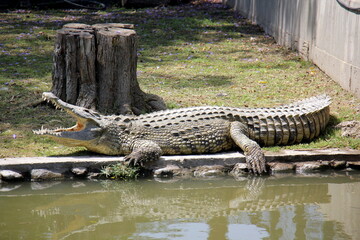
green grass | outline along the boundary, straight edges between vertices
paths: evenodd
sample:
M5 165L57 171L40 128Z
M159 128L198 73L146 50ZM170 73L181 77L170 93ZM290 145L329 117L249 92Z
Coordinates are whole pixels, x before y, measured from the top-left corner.
M68 148L57 144L48 139L33 135L31 130L46 127L70 126L74 122L62 112L45 105L33 104L41 100L41 92L51 90L52 55L56 31L66 23L77 22L91 24L105 22L134 23L139 36L138 59L138 80L143 90L160 95L164 98L169 108L205 105L218 105L240 107L269 107L320 94L326 93L334 99L331 107L332 121L329 128L322 136L312 143L290 146L285 148L317 148L344 147L360 149L360 140L341 137L339 131L332 129L333 125L341 121L355 119L360 120L360 101L342 89L314 65L309 62L301 60L295 52L277 45L274 40L263 32L261 28L238 16L231 10L216 4L204 3L170 7L148 8L135 10L114 8L103 11L61 10L21 10L0 12L0 90L0 157L60 155L74 154L83 148ZM279 148L268 148L273 151Z
M136 179L139 175L140 168L135 167L131 167L127 166L122 163L116 163L118 164L113 164L105 167L101 170L101 174L107 178L113 179L116 180L127 180Z

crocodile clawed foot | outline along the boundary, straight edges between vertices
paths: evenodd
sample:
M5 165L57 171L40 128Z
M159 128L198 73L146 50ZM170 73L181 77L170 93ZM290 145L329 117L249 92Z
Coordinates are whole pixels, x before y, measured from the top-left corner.
M134 152L124 157L124 161L125 165L127 165L129 167L133 167L141 165L141 161L139 156L137 156L139 155L138 154L134 153Z
M265 157L263 153L260 149L261 148L253 148L253 149L245 154L246 156L246 160L249 171L255 173L253 174L258 174L260 175L267 172L266 168L266 164Z

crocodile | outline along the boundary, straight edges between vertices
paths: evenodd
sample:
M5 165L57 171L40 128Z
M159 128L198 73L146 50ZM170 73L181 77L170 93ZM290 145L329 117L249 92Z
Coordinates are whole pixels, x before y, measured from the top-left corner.
M43 92L43 98L57 107L64 110L76 120L76 124L69 128L60 128L52 130L43 128L34 131L35 134L49 136L61 144L69 146L82 146L91 151L107 155L125 155L124 160L129 166L142 165L147 161L155 161L162 155L198 154L219 152L240 148L244 153L249 171L255 174L267 173L265 157L260 146L287 145L310 141L317 137L325 128L329 120L331 99L326 95L321 95L309 98L290 104L272 108L240 108L213 106L192 107L160 111L136 116L126 115L103 115L93 110L66 103L50 92Z

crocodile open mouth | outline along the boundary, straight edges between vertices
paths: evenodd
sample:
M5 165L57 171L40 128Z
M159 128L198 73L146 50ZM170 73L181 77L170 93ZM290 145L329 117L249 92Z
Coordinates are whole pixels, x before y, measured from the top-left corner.
M43 127L38 130L34 130L33 132L38 135L44 135L57 138L65 138L69 139L86 141L87 140L91 140L95 138L97 134L101 129L97 121L100 117L100 115L94 111L81 107L69 104L61 100L52 93L46 91L43 95L43 99L51 103L58 109L64 110L66 112L76 120L76 124L72 127L66 128L48 129Z
M42 125L42 128L38 130L34 130L33 132L38 135L48 135L61 136L61 133L66 132L80 132L86 128L86 124L84 124L79 122L75 122L77 123L73 126L68 128L62 128L50 129L44 128Z

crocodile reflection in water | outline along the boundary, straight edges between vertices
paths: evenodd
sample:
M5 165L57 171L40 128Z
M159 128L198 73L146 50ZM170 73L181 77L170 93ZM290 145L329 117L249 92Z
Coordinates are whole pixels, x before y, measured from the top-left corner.
M81 193L81 188L71 188L72 193L64 195L54 193L51 187L48 191L53 194L47 195L50 201L46 204L38 204L45 201L38 200L41 196L35 192L26 195L22 193L21 202L26 202L23 212L31 212L31 221L41 221L40 226L51 230L53 238L63 238L69 236L88 233L93 231L105 238L111 238L118 235L127 236L135 236L139 231L139 224L146 225L157 223L167 223L176 221L206 223L210 230L208 234L219 239L223 238L230 223L247 221L251 225L260 226L270 233L283 234L295 234L300 240L305 231L326 235L326 228L316 229L307 228L314 219L313 213L327 223L323 226L332 228L343 229L342 225L335 221L326 221L323 214L319 212L319 206L332 206L332 196L328 194L328 183L321 184L321 178L303 178L301 182L297 182L295 178L285 178L283 180L270 177L268 178L253 178L242 181L224 179L220 181L210 180L187 181L183 180L173 183L157 183L153 181L127 182L102 182L102 186L86 182L92 190L87 189L85 193ZM306 229L296 229L297 223L289 229L287 219L293 215L292 221L300 222ZM8 208L19 209L14 198L11 203L3 204L7 208L1 211L8 216L6 211ZM54 221L62 222L62 229L56 228L50 223ZM118 226L109 231L100 230L114 225ZM341 181L352 182L349 178L345 178ZM23 214L20 221L26 221ZM15 188L14 192L21 191ZM59 184L52 188L58 188Z

